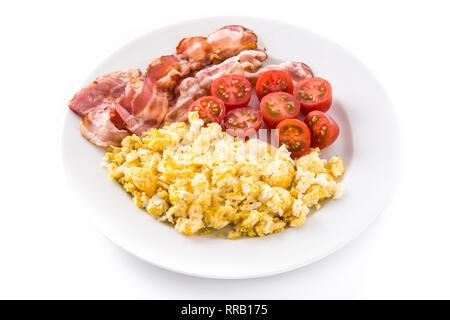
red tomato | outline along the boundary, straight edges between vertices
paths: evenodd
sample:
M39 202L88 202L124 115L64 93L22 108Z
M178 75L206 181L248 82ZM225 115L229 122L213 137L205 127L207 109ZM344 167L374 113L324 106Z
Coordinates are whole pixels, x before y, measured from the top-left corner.
M209 123L215 122L220 124L225 116L225 106L222 100L218 98L211 96L204 96L194 101L190 106L188 110L189 112L194 111L198 111L200 118L204 120L204 124L206 125Z
M279 141L280 145L285 144L287 148L291 153L291 158L297 158L307 153L309 149L310 145L311 137L310 131L307 125L303 122L297 119L286 119L279 123L276 128L279 130Z
M233 135L240 136L246 136L251 135L257 131L260 127L262 123L262 116L260 110L250 107L242 107L240 108L236 108L229 111L227 113L224 120L224 124L227 131Z
M250 82L244 77L240 75L225 75L213 81L211 88L211 94L223 100L227 108L241 107L247 105L251 97L251 92L252 88Z
M260 109L263 116L264 120L268 127L275 128L282 120L289 119L297 118L300 112L300 103L296 100L292 94L284 92L275 92L267 94L261 101L260 104Z
M286 72L279 70L268 70L260 75L256 83L256 92L260 101L266 94L273 92L281 91L291 93L293 92L293 82L290 76Z
M327 114L320 111L312 111L306 116L305 121L309 128L311 132L312 137L311 142L312 147L318 147L321 149L326 147L333 143L337 138L340 131L339 127L333 118Z
M331 106L332 100L332 88L330 84L327 80L316 77L311 78L307 78L303 80L298 82L294 88L293 92L295 97L300 101L301 105L301 112L306 115L311 111L318 110L324 112L328 111Z

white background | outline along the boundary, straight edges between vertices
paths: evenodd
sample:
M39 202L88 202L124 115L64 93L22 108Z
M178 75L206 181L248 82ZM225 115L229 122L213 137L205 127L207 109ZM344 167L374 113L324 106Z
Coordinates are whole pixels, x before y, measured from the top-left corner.
M450 194L449 134L450 48L450 8L445 1L241 1L119 1L2 2L0 9L1 152L0 245L0 298L65 298L232 299L393 298L450 298L450 212L447 200ZM391 205L368 230L353 242L333 255L299 270L267 278L233 281L200 279L172 273L147 264L119 249L100 234L89 222L89 213L77 197L73 196L64 176L59 147L59 136L67 102L79 88L93 68L109 54L130 40L161 26L187 19L216 15L253 15L286 21L314 31L342 45L364 62L375 74L390 96L399 118L402 150L402 177ZM383 114L379 114L379 130L383 130Z

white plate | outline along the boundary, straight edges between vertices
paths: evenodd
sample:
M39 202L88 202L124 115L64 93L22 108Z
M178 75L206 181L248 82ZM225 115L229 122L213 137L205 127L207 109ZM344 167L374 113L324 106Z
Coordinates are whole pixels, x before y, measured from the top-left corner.
M228 18L222 17L196 20L169 26L149 33L131 42L118 50L93 71L86 84L103 73L135 67L145 68L152 59L167 54L173 53L179 41L186 36L205 35L219 27L230 24L240 24L253 30L258 36L260 47L265 47L272 61L296 60L306 62L317 75L328 79L333 86L334 101L330 113L340 125L341 135L334 145L323 151L325 158L337 153L343 158L347 171L342 181L346 190L344 197L335 201L329 201L300 228L290 228L283 232L262 238L242 238L234 241L210 236L187 237L176 232L173 227L157 221L143 210L135 207L129 195L116 183L108 178L108 172L99 165L104 152L87 142L79 133L79 118L68 110L63 128L62 144L63 158L68 178L75 189L79 190L79 198L73 200L86 202L88 211L92 214L94 224L111 240L129 252L153 264L169 270L196 276L216 278L247 278L265 276L280 273L309 264L332 253L353 239L368 226L385 207L394 189L398 154L395 115L386 94L368 69L344 49L322 37L298 27L274 21L254 18Z

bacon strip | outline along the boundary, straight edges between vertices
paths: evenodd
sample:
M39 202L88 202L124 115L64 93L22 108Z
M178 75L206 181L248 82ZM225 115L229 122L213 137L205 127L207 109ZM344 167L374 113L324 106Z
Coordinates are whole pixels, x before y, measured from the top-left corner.
M123 93L128 82L132 79L141 75L141 72L137 69L131 69L125 72L119 71L106 74L98 78L80 91L69 101L69 108L74 112L80 116L84 116L89 112L93 110L107 98L112 98L114 99L120 97Z
M177 70L178 60L173 56L164 56L152 61L147 70L145 80L139 80L130 82L125 90L125 93L118 101L117 111L122 118L128 130L139 135L150 128L159 126L168 110L168 91L166 87L172 88L180 74Z
M198 72L195 76L186 78L180 83L176 90L178 97L174 105L169 110L165 118L166 123L167 122L187 121L187 110L191 103L197 98L205 95L209 95L211 84L214 80L225 74L239 74L246 77L250 77L262 66L262 62L267 58L266 52L255 50L245 50L236 56L229 58L220 64L210 66L205 68Z
M123 122L119 115L116 112L116 106L115 102L104 102L94 110L86 114L80 124L80 133L90 142L101 147L107 147L111 145L117 146L121 144L122 139L129 135L129 132L121 126Z
M211 63L217 63L236 55L244 50L257 49L257 37L254 32L242 26L234 25L229 25L218 29L209 34L207 38L203 37L190 37L182 39L179 44L176 51L178 55L181 55L190 62L195 62L193 70L197 69Z
M210 46L207 41L207 38L203 37L189 37L181 40L178 45L176 49L176 53L184 58L188 61L192 62L191 66L192 70L196 70L203 67L204 65L208 64L209 60L208 52L210 51Z
M257 71L259 72L254 73L247 77L250 82L255 83L257 79L260 75L266 71L271 70L281 70L285 72L290 76L294 83L307 78L313 77L313 73L310 67L303 63L299 62L288 61L279 64L273 65L267 65Z
M220 62L239 53L244 50L257 49L257 35L250 30L244 27L236 25L230 25L218 29L209 35L207 41L210 47L210 51L209 60L215 62Z

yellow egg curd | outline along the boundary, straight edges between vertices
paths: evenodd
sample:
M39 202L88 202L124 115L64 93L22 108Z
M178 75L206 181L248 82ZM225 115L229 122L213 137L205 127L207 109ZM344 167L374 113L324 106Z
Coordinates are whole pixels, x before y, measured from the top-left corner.
M251 237L267 235L285 230L288 226L299 227L306 221L310 208L319 209L321 200L328 198L339 198L343 192L342 185L334 180L345 172L342 159L336 155L328 161L319 157L319 149L311 149L308 154L294 161L284 145L278 149L256 138L246 142L226 134L219 124L213 123L203 127L203 122L196 112L188 114L189 125L183 122L170 124L158 129L152 129L144 134L142 138L136 135L129 136L123 139L120 147L110 147L104 158L104 165L109 169L110 177L117 180L132 196L136 206L145 208L148 213L160 220L174 225L177 231L186 235L207 234L216 229L231 227L226 235L230 240L246 235Z

